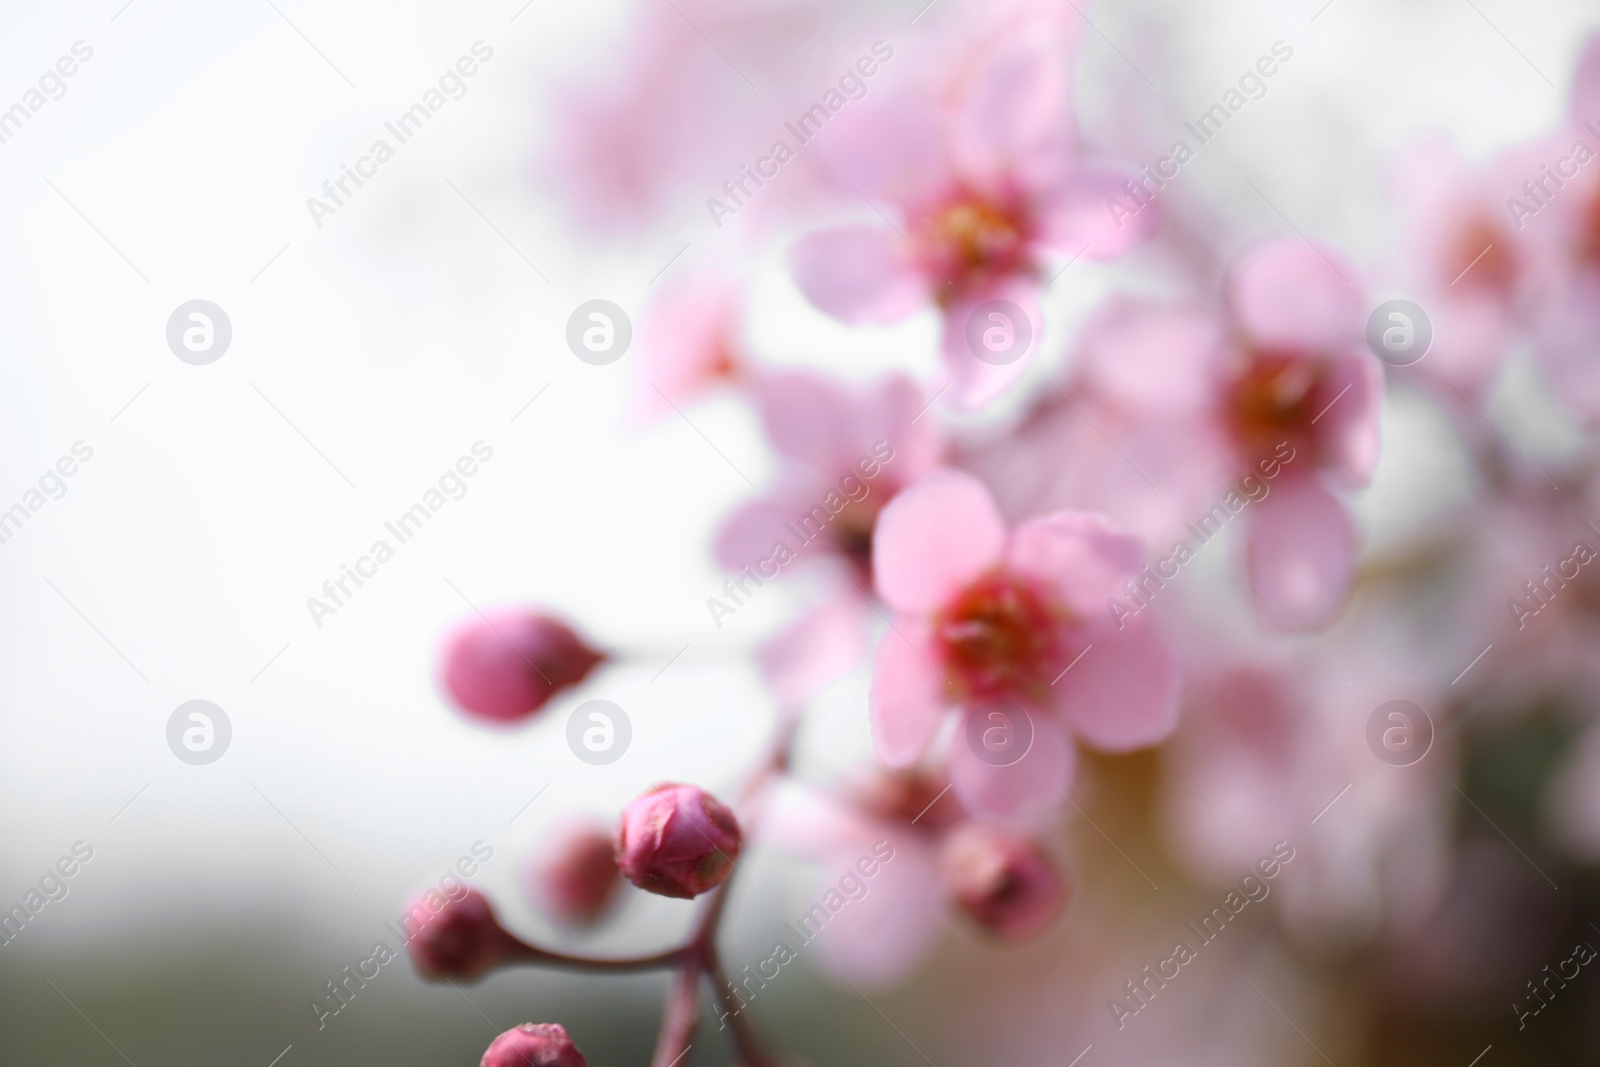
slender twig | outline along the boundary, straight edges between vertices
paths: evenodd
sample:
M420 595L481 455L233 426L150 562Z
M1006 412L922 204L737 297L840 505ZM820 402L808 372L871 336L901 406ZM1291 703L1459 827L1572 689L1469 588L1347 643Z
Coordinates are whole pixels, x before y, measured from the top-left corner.
M643 956L607 959L573 955L554 951L529 944L513 936L506 962L586 971L622 973L664 969L678 965L686 955L686 945L666 951Z
M744 1005L737 996L717 954L712 950L708 975L724 1012L723 1019L728 1024L740 1067L772 1067L773 1061L751 1025L741 1016Z

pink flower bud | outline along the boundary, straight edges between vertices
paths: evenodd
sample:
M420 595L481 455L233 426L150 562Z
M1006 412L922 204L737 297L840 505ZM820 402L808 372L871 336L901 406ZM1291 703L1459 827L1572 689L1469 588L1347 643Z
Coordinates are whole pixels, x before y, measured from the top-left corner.
M944 844L940 858L945 884L954 902L983 930L1001 942L1020 943L1041 934L1052 925L1064 909L1070 892L1063 874L1043 850L1027 838L971 822L953 832Z
M620 882L620 874L611 835L599 827L579 823L557 833L546 848L537 855L530 869L528 886L531 897L540 908L558 921L575 926L588 926L596 923L615 898Z
M638 887L659 895L691 899L725 882L740 852L743 837L732 811L704 791L689 785L664 785L635 799L626 807L618 828L615 843L617 860L623 874Z
M463 897L446 901L438 910L425 898L419 897L408 906L403 923L410 938L408 948L415 968L423 978L433 980L445 979L476 980L507 958L516 941L500 924L486 896L475 889L469 889Z
M572 1041L563 1027L558 1024L539 1024L525 1023L499 1035L486 1050L480 1062L480 1067L586 1067L586 1059Z
M468 619L448 635L442 646L441 679L451 698L468 714L499 722L512 722L539 710L561 689L579 684L605 656L586 645L569 627L553 618L526 610L503 610Z

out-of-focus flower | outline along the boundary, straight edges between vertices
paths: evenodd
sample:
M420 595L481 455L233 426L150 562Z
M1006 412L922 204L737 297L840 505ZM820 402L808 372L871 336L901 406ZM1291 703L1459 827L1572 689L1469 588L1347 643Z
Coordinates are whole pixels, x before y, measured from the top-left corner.
M1139 568L1140 545L1101 516L1062 512L1031 520L1008 533L985 486L964 472L937 471L893 501L881 517L873 551L878 593L898 614L878 651L869 706L875 752L890 767L910 766L927 750L949 706L961 708L963 724L950 748L950 770L956 794L975 812L1007 817L1060 800L1072 777L1074 737L1105 750L1124 751L1155 743L1167 735L1175 724L1177 673L1170 647L1146 616L1117 620L1107 603ZM1008 718L1011 729L1030 729L1032 742L1021 756L1001 765L984 759L971 738L984 735L994 714Z
M748 358L744 330L744 297L740 287L729 275L713 270L705 270L668 281L641 319L635 344L642 360L641 408L650 415L659 415L690 402L717 385L735 382L744 372Z
M742 847L742 834L736 818L726 806L693 785L662 785L630 802L620 820L615 839L616 859L623 875L640 888L659 895L689 899L721 885L730 875Z
M1025 369L1026 360L992 361L981 358L968 341L968 323L989 301L1006 300L1027 316L1036 347L1042 324L1038 298L1047 256L1111 259L1154 232L1156 210L1119 223L1106 208L1108 198L1121 194L1124 175L1082 158L1068 104L1071 58L1062 51L1040 47L1039 19L1031 19L954 67L955 84L862 103L833 143L830 159L843 184L875 207L885 204L898 223L843 226L810 234L792 249L792 268L797 284L816 307L848 324L893 323L932 303L943 315L942 356L958 402L978 407L1000 393Z
M578 927L593 925L605 913L616 898L620 877L612 836L604 828L584 822L572 824L557 831L549 842L541 846L530 865L528 884L530 895L540 908L559 922Z
M1433 909L1447 877L1450 802L1445 796L1454 754L1440 717L1434 713L1431 747L1402 769L1383 762L1368 744L1368 719L1381 704L1408 688L1408 681L1373 659L1362 672L1350 667L1354 683L1311 681L1326 664L1310 653L1281 661L1239 662L1212 668L1188 686L1183 722L1166 752L1161 816L1174 854L1201 880L1221 885L1239 880L1274 843L1284 841L1297 855L1272 890L1281 916L1293 933L1317 945L1360 942L1416 925ZM1330 651L1350 662L1350 649Z
M1144 415L1187 427L1191 433L1188 463L1172 474L1202 478L1226 472L1213 489L1222 498L1197 521L1214 535L1237 512L1246 511L1246 569L1261 615L1269 622L1307 629L1328 624L1342 608L1354 576L1357 545L1353 522L1333 489L1356 490L1369 483L1378 459L1382 368L1362 340L1365 312L1353 272L1334 252L1300 239L1270 242L1247 253L1229 273L1225 314L1219 319L1181 309L1158 311L1161 328L1126 329L1122 318L1099 320L1107 335L1085 340L1086 374L1129 406L1141 406Z
M540 1024L524 1023L499 1035L491 1044L480 1061L480 1067L586 1067L587 1061L560 1024Z
M443 640L440 669L442 684L455 703L472 716L500 723L513 722L537 712L560 690L580 684L606 656L588 646L569 626L542 613L521 609L506 609L467 619Z
M408 949L416 970L424 979L473 981L489 972L507 957L515 942L500 924L487 898L474 888L464 895L447 903L435 913L424 901L414 901L407 909L407 915L421 920L421 924L408 942Z
M941 446L936 429L917 418L925 405L914 383L901 376L888 377L861 394L853 394L823 377L809 372L783 372L761 377L754 394L767 436L784 463L779 485L770 494L745 504L728 519L715 546L720 563L732 570L750 569L765 581L795 557L830 558L847 564L849 577L863 587L871 584L872 537L879 513L900 490L923 476L936 462Z
M1549 138L1518 150L1518 157L1527 160L1526 187L1517 189L1515 211L1519 225L1545 261L1546 273L1539 279L1544 296L1533 331L1537 351L1566 405L1591 423L1600 417L1600 377L1593 358L1593 339L1600 331L1600 158L1600 34L1588 41L1576 71L1565 127Z
M1064 873L1038 845L1017 833L973 823L959 828L944 842L940 856L941 870L952 899L978 927L1001 943L1027 942L1050 928L1066 908L1069 892Z
M877 518L890 499L933 467L942 444L930 421L918 419L926 405L912 381L895 375L855 394L818 375L806 372L781 372L760 377L754 390L766 434L783 462L777 487L740 507L723 525L715 549L723 566L754 575L756 581L772 580L792 561L828 562L833 575L849 582L826 593L762 645L757 657L765 680L785 706L796 707L855 665L865 648L870 607L862 597L871 589L872 538Z
M885 988L902 980L925 958L938 936L945 900L937 862L938 842L961 815L959 806L945 796L946 784L923 772L874 770L864 782L826 791L788 782L778 789L764 825L772 842L820 864L813 899L823 899L829 890L856 889L852 899L835 913L806 949L831 974L869 988Z

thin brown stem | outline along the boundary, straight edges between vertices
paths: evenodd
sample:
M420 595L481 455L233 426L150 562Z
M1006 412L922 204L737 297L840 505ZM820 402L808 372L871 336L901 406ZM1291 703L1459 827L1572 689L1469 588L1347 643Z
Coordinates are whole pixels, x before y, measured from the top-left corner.
M773 1067L774 1062L749 1022L742 1018L742 1011L745 1006L734 991L718 956L714 952L711 957L707 976L722 1007L721 1021L727 1024L741 1067Z
M698 991L703 962L700 952L694 951L686 956L669 989L657 1043L650 1067L678 1067L692 1046L698 1013Z
M644 956L604 959L567 954L529 944L510 934L505 958L506 963L547 966L572 970L620 973L665 969L676 965L684 958L687 948L683 947Z

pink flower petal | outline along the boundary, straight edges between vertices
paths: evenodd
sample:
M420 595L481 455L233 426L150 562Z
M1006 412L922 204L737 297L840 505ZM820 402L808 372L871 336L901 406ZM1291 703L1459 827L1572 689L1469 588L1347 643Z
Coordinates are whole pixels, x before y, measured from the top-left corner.
M1272 624L1305 629L1321 628L1338 616L1354 578L1357 548L1354 528L1343 504L1314 478L1300 477L1283 480L1265 500L1251 507L1246 532L1246 562L1261 617Z
M779 452L833 474L841 451L855 446L853 428L854 400L830 379L816 374L794 371L764 375L758 383L755 392L767 436Z
M893 449L893 457L887 466L893 484L906 485L919 479L936 465L942 445L935 418L922 418L929 401L915 383L905 375L894 375L882 381L857 410L853 440L855 446L869 449L883 441ZM853 464L866 454L849 455L848 460Z
M1383 372L1377 359L1368 350L1360 349L1339 361L1328 377L1323 390L1329 397L1328 405L1318 416L1324 451L1320 459L1325 470L1336 476L1346 488L1362 488L1370 482L1378 461L1383 387Z
M983 179L1003 178L1021 172L1039 176L1070 156L1076 125L1068 107L1072 63L1057 40L1035 32L1009 35L990 50L966 84L956 105L951 139L953 152L963 173Z
M962 588L1000 562L1007 538L1004 524L986 487L970 475L952 469L937 470L894 498L880 514L873 539L873 566L879 593L886 602L900 611L923 614L934 612Z
M1580 126L1587 122L1600 123L1600 34L1592 34L1588 40L1580 57L1574 76L1569 116L1571 125Z
M1036 205L1043 231L1041 240L1068 258L1082 254L1086 259L1104 261L1121 256L1153 235L1161 224L1160 202L1146 202L1142 207L1127 195L1123 185L1134 174L1105 167L1081 168L1051 189L1049 196ZM1126 210L1114 209L1118 203Z
M943 363L952 383L950 393L958 407L977 409L999 396L1023 374L1039 348L1044 320L1032 282L1010 282L980 290L955 301L945 310L942 343ZM1008 351L984 347L986 338L993 336L998 342L1015 347ZM985 308L986 303L1005 300L1009 308ZM980 358L981 348L990 359ZM997 365L989 359L1007 360ZM1017 320L1019 311L1026 325Z
M949 767L954 792L968 810L983 818L1014 819L1059 805L1070 789L1076 766L1075 752L1052 715L1046 712L1031 712L1033 739L1028 751L1018 762L999 767L980 759L968 742L968 723L976 719L978 733L987 727L986 711L981 707L967 711L951 744Z
M1256 248L1237 263L1230 275L1229 296L1232 310L1247 336L1258 346L1287 348L1310 352L1336 350L1359 338L1366 316L1355 270L1336 252L1300 238L1282 239Z
M921 198L949 182L947 149L938 112L922 95L870 96L848 107L828 125L822 145L827 168L836 175L842 193L852 198L863 196L874 202L904 203Z
M791 250L790 263L795 282L814 306L850 325L885 324L904 319L926 301L928 289L921 258L894 232L860 224L821 231L802 238Z
M1138 571L1143 549L1138 539L1120 530L1105 515L1064 511L1026 521L1014 531L1006 566L1044 583L1079 616L1103 616L1107 599L1121 594L1121 581Z
M1089 319L1081 333L1078 369L1093 392L1148 412L1193 415L1207 408L1218 388L1222 330L1213 316L1194 308L1157 305L1140 299L1114 299Z
M944 899L933 887L938 885L937 864L931 847L917 835L887 831L871 844L892 849L888 862L877 862L871 879L860 876L860 860L877 861L878 853L867 850L849 853L837 852L825 861L826 882L818 886L813 900L831 914L822 929L812 933L817 961L828 972L869 989L882 989L901 980L927 955L938 935L944 913ZM789 945L796 952L805 953L804 941ZM814 917L802 933L813 931ZM853 868L856 878L846 881Z
M1170 644L1154 625L1142 617L1119 628L1108 620L1084 630L1085 651L1054 684L1056 707L1075 735L1094 747L1108 751L1126 751L1158 743L1172 733L1178 718L1178 667Z
M775 544L784 543L797 555L805 555L809 549L785 524L797 520L811 503L819 502L826 489L804 482L785 485L778 494L748 501L737 508L724 522L716 537L715 554L718 562L730 571L737 571L750 566L754 572L756 563L772 557Z
M743 297L733 279L708 270L671 283L651 305L640 321L637 341L644 367L646 382L640 395L642 409L654 417L671 412L670 404L685 404L734 372L743 342Z
M867 608L858 594L846 587L841 587L824 601L806 610L798 619L782 628L762 643L757 652L757 660L763 678L781 707L795 709L802 707L827 686L842 677L860 662L868 645Z
M874 665L869 695L869 715L874 751L880 761L890 767L904 767L916 762L937 732L945 707L945 681L932 663L927 626L915 619L901 616L885 634Z

